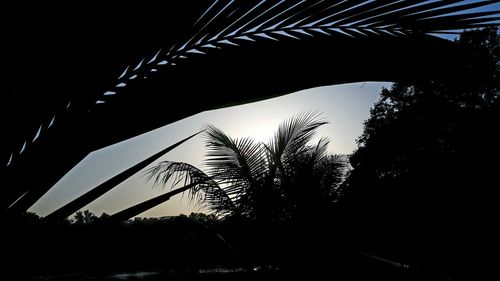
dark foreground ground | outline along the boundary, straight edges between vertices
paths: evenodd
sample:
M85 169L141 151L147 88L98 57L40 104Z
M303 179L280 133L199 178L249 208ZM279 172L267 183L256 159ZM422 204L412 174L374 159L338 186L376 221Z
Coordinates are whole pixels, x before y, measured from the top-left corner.
M249 244L252 231L240 226L231 226L226 230L222 227L212 229L186 218L177 217L164 220L144 220L133 223L114 226L92 225L48 225L33 223L2 229L4 242L1 250L2 260L0 264L1 280L24 281L45 280L49 281L118 280L152 280L238 281L249 280L331 280L345 281L358 280L482 280L484 276L478 276L479 268L488 269L493 267L479 266L463 271L467 274L441 266L436 267L431 264L410 262L406 259L400 259L379 253L372 249L367 253L360 250L360 245L340 236L329 235L330 241L318 241L318 239L306 239L307 243L298 244L283 243L272 263L267 263L255 256L256 250L264 248ZM216 235L214 229L223 234L226 240ZM263 247L276 247L274 242Z

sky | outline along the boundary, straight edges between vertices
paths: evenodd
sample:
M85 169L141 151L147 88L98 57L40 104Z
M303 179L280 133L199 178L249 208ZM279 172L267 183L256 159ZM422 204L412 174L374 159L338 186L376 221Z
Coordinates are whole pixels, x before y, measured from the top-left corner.
M360 136L363 128L363 121L368 118L370 109L378 98L381 88L391 86L390 82L361 82L308 89L268 100L238 106L203 112L144 134L91 153L55 184L52 189L29 209L43 217L111 177L170 145L200 130L204 125L211 124L221 129L232 137L251 137L256 140L267 142L271 137L281 122L295 114L310 110L322 111L322 117L330 123L318 129L317 137L327 137L331 140L328 150L336 154L351 154L356 147L356 138ZM98 215L105 213L111 214L161 194L167 190L152 186L152 182L146 182L143 172L141 171L81 210L89 210ZM198 135L162 157L152 165L163 160L186 162L202 168L205 150L203 136ZM138 216L154 217L169 216L205 211L180 195Z

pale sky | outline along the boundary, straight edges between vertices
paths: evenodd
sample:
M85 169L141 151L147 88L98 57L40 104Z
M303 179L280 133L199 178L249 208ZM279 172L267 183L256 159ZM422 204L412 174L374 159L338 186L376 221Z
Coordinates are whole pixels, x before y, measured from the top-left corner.
M58 182L54 187L29 210L44 216L120 172L166 147L198 131L206 124L211 124L220 128L233 137L251 137L257 140L268 141L282 121L298 113L311 109L323 112L323 118L331 123L320 128L318 132L318 137L329 137L331 141L328 151L339 154L350 154L356 147L355 139L361 134L364 120L368 118L370 109L377 99L382 87L390 87L391 83L369 82L320 87L301 91L284 96L250 104L204 112L125 141L91 153ZM161 194L162 190L153 188L152 183L146 183L142 172L140 172L84 208L98 215L104 212L111 214ZM202 136L197 136L167 154L155 163L162 160L183 161L201 168L205 151ZM168 216L203 211L196 206L190 205L188 200L179 194L163 204L140 215L151 217Z

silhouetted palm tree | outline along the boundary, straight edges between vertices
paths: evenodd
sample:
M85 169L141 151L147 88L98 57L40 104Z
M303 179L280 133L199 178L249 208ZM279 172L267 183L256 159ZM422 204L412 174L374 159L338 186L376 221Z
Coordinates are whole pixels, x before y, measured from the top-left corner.
M271 140L267 143L256 142L250 138L233 139L218 128L209 125L205 130L207 153L205 161L206 173L187 163L165 161L147 170L148 180L154 179L155 185L178 185L182 180L185 187L192 186L188 190L191 199L204 205L217 214L234 218L248 226L252 233L246 243L252 245L249 258L260 264L297 260L296 252L303 253L303 249L311 249L309 254L318 253L320 237L325 237L324 225L328 220L329 209L338 194L338 189L347 172L347 162L340 156L327 154L328 139L320 138L315 144L311 143L317 128L328 123L319 119L319 114L315 112L305 112L289 119L282 123ZM149 208L155 207L149 204Z
M198 186L189 190L192 199L203 204L211 210L223 216L230 215L240 215L257 222L266 224L286 221L295 217L299 213L308 213L300 209L318 205L318 201L312 203L315 199L323 201L327 198L332 198L346 171L346 163L341 157L328 155L326 150L329 140L322 137L314 146L310 143L317 129L327 123L319 119L319 114L315 112L305 112L283 122L269 143L261 143L248 138L233 139L218 128L209 125L205 130L206 142L208 150L205 161L207 171L203 172L190 164L167 161L162 162L147 171L149 181L154 178L155 185L165 185L170 182L174 186L183 180L185 185L199 182Z

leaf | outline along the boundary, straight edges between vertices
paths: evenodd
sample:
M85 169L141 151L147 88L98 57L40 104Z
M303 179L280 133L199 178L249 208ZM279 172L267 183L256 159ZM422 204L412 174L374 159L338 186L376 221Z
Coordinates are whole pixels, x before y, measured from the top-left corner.
M283 35L283 36L298 40L299 40L301 39L297 37L292 35L289 33L285 31L275 31L272 33L276 34Z
M279 40L273 37L272 37L265 33L256 33L255 36L258 36L263 38L272 40L276 41L280 41Z
M85 206L95 200L115 187L153 162L168 152L200 133L200 131L162 150L111 178L70 202L48 215L43 219L54 221L62 220Z
M129 68L129 66L127 66L123 72L118 78L119 79L123 78L126 74Z
M321 115L317 112L313 111L309 111L296 115L280 124L279 128L274 137L266 147L269 153L269 161L272 163L271 168L271 174L275 173L279 170L284 173L284 167L291 161L305 151L307 151L307 146L314 134L317 128L328 123L317 119Z
M144 172L147 176L147 181L154 179L154 185L164 187L170 184L170 189L172 191L157 197L162 199L149 200L138 205L132 208L138 209L141 204L141 212L146 211L145 207L151 208L166 201L172 196L178 193L184 192L188 192L190 201L200 204L210 209L220 215L224 215L234 211L234 205L226 189L220 187L220 185L214 180L215 176L210 176L197 168L187 163L167 161L163 161ZM173 190L183 179L183 187Z
M299 1L269 1L267 8L263 1L256 2L255 5L244 5L244 1L222 1L226 4L216 5L212 4L199 20L195 37L203 38L208 35L208 30L214 34L211 38L221 43L231 44L231 39L244 39L250 41L250 35L272 40L278 40L269 34L278 34L296 39L303 39L289 33L286 29L291 29L295 32L307 36L315 36L309 30L330 34L323 28L327 27L338 28L333 31L352 37L372 35L364 32L363 28L377 28L381 31L392 36L408 35L408 32L394 32L394 30L403 28L417 33L421 32L428 33L433 30L441 30L474 27L473 23L480 24L491 22L486 17L490 15L498 15L500 11L493 11L478 13L468 12L469 10L491 4L496 1L478 1L474 3L467 3L466 1L450 0L430 2L423 0L384 1ZM197 45L204 45L209 41L199 39ZM238 9L238 18L230 17ZM355 33L346 32L345 28L351 28ZM474 22L466 22L465 19L474 19ZM380 34L371 29L371 33ZM451 13L458 13L458 15L448 15ZM439 17L437 20L432 18Z

